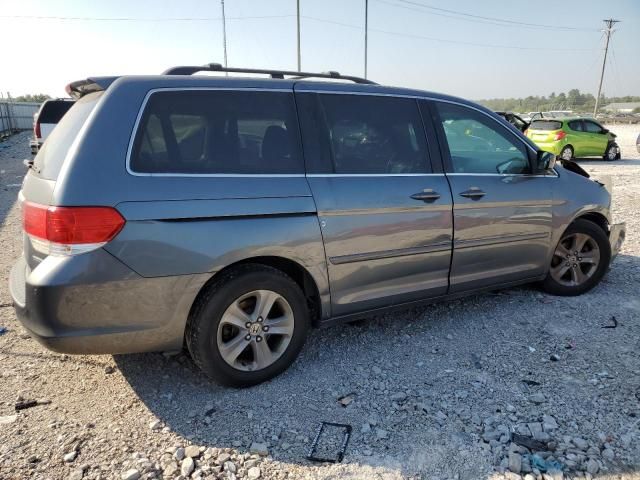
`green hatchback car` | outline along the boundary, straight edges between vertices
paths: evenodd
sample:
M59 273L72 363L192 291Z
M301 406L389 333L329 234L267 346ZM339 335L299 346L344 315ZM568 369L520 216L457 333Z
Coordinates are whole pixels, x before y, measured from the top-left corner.
M560 119L542 119L534 120L524 134L543 150L551 152L564 160L570 160L577 157L599 156L612 161L620 158L620 149L615 140L616 135L591 118L564 118Z

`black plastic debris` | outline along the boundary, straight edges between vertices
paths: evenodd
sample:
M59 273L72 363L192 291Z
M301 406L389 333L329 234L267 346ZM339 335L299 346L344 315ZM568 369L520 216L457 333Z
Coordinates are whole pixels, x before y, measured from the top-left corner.
M0 326L0 336L4 335L8 330L6 327Z
M523 379L522 382L530 386L540 386L541 384L541 383L534 380L527 379Z
M308 461L321 462L340 463L344 458L345 452L351 436L352 430L351 425L328 422L321 422L307 456ZM333 439L329 438L326 433L328 430L324 427L329 427L330 430L342 430L342 435L339 441L334 435ZM334 447L337 451L334 457L332 458L325 454L326 451ZM318 453L321 449L322 453ZM325 433L324 438L322 433ZM333 442L330 440L337 440Z
M34 407L40 405L46 405L51 403L50 401L46 400L39 401L37 400L21 400L15 403L15 410L18 411Z
M611 316L610 321L609 319L610 324L601 326L601 328L615 328L618 326L618 322L615 316Z
M531 437L514 433L512 435L512 441L518 445L525 447L533 451L542 451L546 450L547 446L546 444L540 441L536 440Z

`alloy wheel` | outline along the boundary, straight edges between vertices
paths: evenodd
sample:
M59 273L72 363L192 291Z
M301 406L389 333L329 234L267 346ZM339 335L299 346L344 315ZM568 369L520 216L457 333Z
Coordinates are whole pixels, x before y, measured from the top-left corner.
M592 277L597 270L600 262L600 250L596 241L590 236L584 233L573 233L562 238L555 250L552 261L550 273L553 279L561 285L574 287L582 285Z
M571 149L570 148L566 148L562 150L561 154L561 158L564 160L570 160L572 159L573 153Z
M219 352L226 363L238 370L247 371L261 370L270 366L285 352L291 340L294 330L294 317L292 308L283 296L270 290L256 290L245 294L233 301L225 311L219 323L217 331L217 344Z
M612 145L608 148L607 153L607 158L610 160L615 160L617 156L617 148L614 146Z

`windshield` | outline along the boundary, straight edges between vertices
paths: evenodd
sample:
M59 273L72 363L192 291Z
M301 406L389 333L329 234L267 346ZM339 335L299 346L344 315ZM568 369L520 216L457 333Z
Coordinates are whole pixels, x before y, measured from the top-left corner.
M34 160L33 170L38 175L43 178L51 180L56 180L64 162L66 155L82 127L101 96L103 92L97 92L92 94L87 95L76 101L72 108L65 114L44 143Z

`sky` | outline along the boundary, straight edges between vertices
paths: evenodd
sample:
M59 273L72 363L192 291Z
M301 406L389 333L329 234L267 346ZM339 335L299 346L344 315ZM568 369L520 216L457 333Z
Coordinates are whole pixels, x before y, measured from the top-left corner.
M603 90L607 96L640 95L640 0L369 0L368 77L378 83L422 89L476 99L546 95L576 88L596 95L604 49L603 18L620 19L611 40ZM171 66L223 62L223 42L220 0L113 0L96 2L83 0L0 0L0 92L15 95L42 93L63 97L66 83L95 75L156 74ZM296 70L296 0L225 0L228 66ZM345 74L364 76L364 0L300 0L301 20L301 54L303 71L335 70Z

